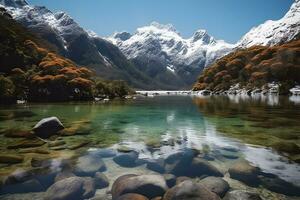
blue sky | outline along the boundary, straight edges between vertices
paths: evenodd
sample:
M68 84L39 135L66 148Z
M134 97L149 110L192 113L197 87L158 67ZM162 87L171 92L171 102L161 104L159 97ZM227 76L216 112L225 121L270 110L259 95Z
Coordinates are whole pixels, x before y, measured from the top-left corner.
M126 31L133 32L139 27L150 24L153 20L163 24L169 23L173 24L180 33L185 37L190 37L197 29L205 29L213 36L218 39L223 39L228 42L235 42L239 39L254 26L258 25L269 19L275 20L281 18L288 10L294 0L84 0L27 0L34 5L43 5L54 11L66 11L84 28L93 30L101 36L107 36L116 31Z

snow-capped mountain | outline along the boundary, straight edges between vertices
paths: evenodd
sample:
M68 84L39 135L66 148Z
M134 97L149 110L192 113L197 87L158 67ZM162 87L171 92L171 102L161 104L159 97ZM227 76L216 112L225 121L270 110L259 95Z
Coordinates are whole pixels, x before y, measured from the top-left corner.
M30 5L24 0L0 0L0 6L4 6L13 17L16 20L33 32L51 44L58 53L76 62L77 64L89 67L95 70L98 75L105 79L121 79L126 81L133 86L140 88L147 88L148 86L158 87L155 83L151 84L151 79L134 67L132 64L115 45L99 37L91 31L86 31L66 13L62 12L53 13L45 7L41 6L34 6Z
M204 30L199 30L190 38L184 39L171 24L164 25L154 22L148 26L142 27L137 29L136 33L132 34L126 32L116 33L107 39L119 47L126 57L135 61L135 63L142 63L141 70L153 72L151 69L159 65L162 69L153 74L154 76L166 70L173 73L177 76L182 77L184 82L188 85L190 80L195 82L195 73L199 72L206 66L210 64L216 59L231 51L235 46L220 40L216 40Z
M221 40L216 40L207 33L206 30L197 30L191 38L185 39L180 35L172 25L163 25L156 22L152 22L149 26L142 27L137 29L136 33L132 35L126 32L116 33L111 37L107 38L112 42L120 47L120 48L125 54L128 58L133 59L137 57L141 54L150 54L154 55L162 52L166 54L169 58L168 62L171 64L185 64L189 65L195 63L195 62L199 64L204 62L206 65L210 63L205 61L210 60L214 60L210 57L216 57L220 49L224 53L232 49L233 45L227 43ZM158 49L154 52L148 51L154 46L152 45L157 45ZM208 55L206 54L208 51Z
M249 47L256 45L271 46L291 41L296 37L299 37L300 31L300 0L295 0L288 12L280 19L275 21L269 20L262 24L258 26L253 28L238 42L237 46L242 48Z
M4 5L6 9L10 12L14 19L20 22L28 28L37 33L43 38L47 40L56 45L59 51L64 54L72 54L72 43L76 37L85 37L86 40L90 39L88 33L75 22L70 16L63 12L53 13L45 7L39 6L31 6L24 0L0 0L0 4ZM100 59L104 60L104 58L100 55L96 55Z
M17 0L13 1L9 0L0 0L0 4L6 7L9 7L20 8L29 4L27 2L26 0Z
M187 87L193 84L203 69L211 64L217 59L233 51L238 48L244 48L256 45L274 45L290 41L300 36L300 0L296 0L289 11L282 19L275 21L268 21L261 25L252 29L236 44L229 44L222 40L216 40L204 30L197 30L191 38L183 38L177 30L170 24L164 25L154 22L148 26L138 28L136 32L132 34L127 32L116 33L110 37L103 39L98 36L94 32L85 30L67 14L63 12L53 13L45 7L28 5L27 0L0 0L0 6L3 5L15 19L53 45L60 54L69 58L81 65L85 65L94 69L100 75L104 78L111 79L123 79L140 88L155 89L178 89L183 87Z

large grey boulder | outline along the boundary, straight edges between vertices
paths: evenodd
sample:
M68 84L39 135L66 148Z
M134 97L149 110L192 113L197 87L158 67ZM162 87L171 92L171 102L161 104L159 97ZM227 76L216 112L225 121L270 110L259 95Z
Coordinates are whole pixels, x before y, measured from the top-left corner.
M148 200L148 198L144 196L139 194L129 193L127 194L125 194L117 198L117 200Z
M112 196L113 200L115 200L121 196L122 195L129 193L134 193L142 195L150 199L155 198L153 197L161 196L165 193L168 188L168 187L165 180L163 176L159 175L139 175L128 174L130 175L125 175L120 177L113 183L111 193L112 191Z
M44 190L44 189L40 182L36 179L32 179L25 181L21 183L7 185L5 186L0 188L0 194L4 194L9 193L13 194L18 193L25 193L36 192L40 192Z
M228 171L232 179L235 179L245 183L248 185L253 186L255 186L259 184L259 180L258 176L260 171L259 168L250 165L248 161L243 160L237 162L232 166L230 167Z
M165 194L163 198L163 200L220 200L220 197L214 193L205 188L202 184L198 183L188 180L185 181L168 190Z
M135 151L132 151L128 153L122 153L113 158L114 162L123 167L134 167L138 164L136 162L138 158L139 154L139 153Z
M195 158L194 158L189 169L188 170L188 176L193 177L210 176L223 177L223 173L219 171L219 169L215 167L215 166L211 164L207 161L203 159L197 157Z
M74 171L75 174L79 176L94 176L96 172L102 172L106 170L106 166L102 159L101 158L90 155L84 155L86 156L79 157L76 164Z
M187 150L173 154L172 154L166 158L165 163L165 169L166 173L174 174L174 175L178 177L180 176L195 177L216 176L223 176L223 175L216 167L211 164L206 160L196 157L198 153L196 150L192 149L187 149Z
M212 177L207 177L199 181L199 183L200 183L204 186L209 190L212 192L213 192L220 196L221 198L224 197L224 196L229 189L230 187L228 183L223 179L220 177L214 177L210 176Z
M195 153L193 150L187 150L183 152L179 152L169 155L165 160L165 169L166 173L174 174L176 176L188 176L188 175L190 172L189 168L196 154Z
M55 134L61 130L65 128L64 127L63 125L57 117L48 117L50 118L45 118L40 121L34 126L32 130L33 130L34 134L42 138L47 138Z
M6 177L4 179L3 184L6 185L19 183L24 182L31 179L32 177L33 179L33 174L31 170L27 170L20 168L17 169L12 173Z
M97 189L101 189L109 186L109 181L106 175L100 172L97 172L95 175L94 179Z
M164 160L162 159L159 159L155 160L151 160L147 161L147 165L146 166L148 169L162 174L163 173L165 172L164 164Z
M92 178L74 177L70 177L57 182L50 186L46 192L45 196L45 200L72 200L76 199L77 200L81 200L93 197L95 193L95 184Z

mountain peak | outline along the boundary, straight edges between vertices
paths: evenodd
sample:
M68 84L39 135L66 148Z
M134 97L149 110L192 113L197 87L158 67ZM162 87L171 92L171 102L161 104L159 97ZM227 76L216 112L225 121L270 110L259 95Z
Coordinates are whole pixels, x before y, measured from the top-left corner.
M295 1L292 5L290 9L286 14L284 17L285 18L291 18L295 16L295 15L299 15L300 11L300 0L295 0Z
M112 37L118 39L122 40L120 41L125 41L129 39L132 35L129 33L125 31L121 31L123 32L118 32L114 33Z
M215 42L214 38L209 35L206 30L202 29L201 29L197 31L196 31L192 37L192 41L195 42L200 40L205 44L209 44Z
M258 26L253 28L238 42L238 46L243 48L246 47L250 47L256 45L271 46L288 42L292 40L299 35L300 31L300 0L296 0L291 6L288 12L281 19L277 20L269 20L262 24Z
M25 0L0 0L0 4L1 4L6 7L9 7L20 8L25 6L28 5L27 1Z
M176 32L176 31L175 27L171 24L161 24L155 21L151 23L150 26L155 27L155 28L169 31Z

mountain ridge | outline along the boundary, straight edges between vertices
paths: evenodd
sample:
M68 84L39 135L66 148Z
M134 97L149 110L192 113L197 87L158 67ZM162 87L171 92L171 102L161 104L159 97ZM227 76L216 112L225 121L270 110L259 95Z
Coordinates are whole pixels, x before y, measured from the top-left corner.
M160 85L152 82L151 78L141 72L124 56L118 48L114 48L113 44L105 42L101 37L91 37L91 33L85 30L65 12L60 12L54 13L42 6L31 6L26 1L18 0L1 0L0 2L17 21L33 32L54 45L59 54L70 59L80 65L86 66L95 71L97 74L105 79L116 80L122 79L128 82L132 86L138 88L160 87ZM107 51L115 51L113 52L105 52ZM114 56L115 57L109 57L109 55ZM120 55L117 59L116 55Z
M24 0L0 0L0 4L8 6L13 16L24 25L35 32L40 33L41 37L46 39L50 42L55 45L60 54L69 58L79 64L88 66L93 69L106 78L111 79L123 79L138 88L149 89L175 89L190 88L204 68L208 67L218 59L238 49L245 48L255 45L268 45L272 46L290 41L300 36L299 11L300 5L300 1L296 0L292 5L289 11L280 20L268 21L258 26L253 28L235 44L229 44L222 40L217 40L208 34L206 30L200 29L193 34L190 38L183 38L172 24L165 25L154 22L149 25L138 28L135 33L121 32L116 32L111 36L107 38L102 38L91 31L85 30L68 15L63 12L53 13L45 7L35 6L31 6Z
M249 32L245 34L237 44L238 48L245 48L250 47L256 45L268 46L272 46L292 41L296 37L300 34L300 0L295 0L288 11L283 17L278 20L269 20L257 26L252 28Z
M190 85L196 78L195 74L199 74L205 66L207 66L217 58L226 54L233 48L233 45L227 43L221 40L217 40L208 34L206 30L197 30L192 37L186 39L182 37L175 27L169 24L167 25L163 25L153 21L149 26L140 27L134 34L131 34L126 32L116 33L111 37L105 38L109 41L118 46L128 59L131 59L139 68L147 74L155 78L161 74L172 73L174 77L178 77L186 86Z

